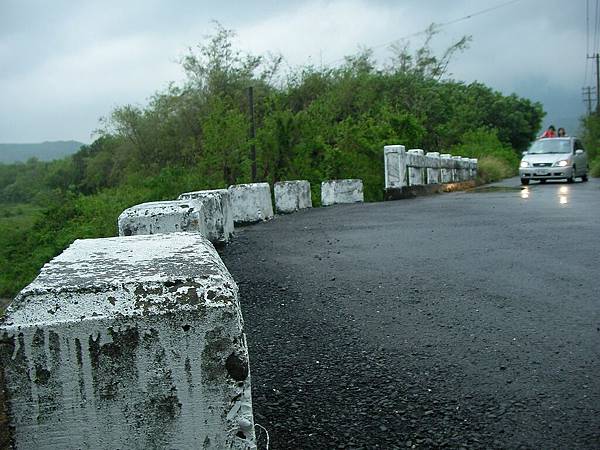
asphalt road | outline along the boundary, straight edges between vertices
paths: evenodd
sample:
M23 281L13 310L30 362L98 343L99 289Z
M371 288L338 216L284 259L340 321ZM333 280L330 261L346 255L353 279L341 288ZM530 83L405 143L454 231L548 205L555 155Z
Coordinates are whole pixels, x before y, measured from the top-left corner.
M269 431L271 449L380 448L600 448L600 179L572 185L564 183L533 184L522 191L517 178L474 191L451 193L400 201L315 208L242 229L221 255L239 285L251 360L255 420Z

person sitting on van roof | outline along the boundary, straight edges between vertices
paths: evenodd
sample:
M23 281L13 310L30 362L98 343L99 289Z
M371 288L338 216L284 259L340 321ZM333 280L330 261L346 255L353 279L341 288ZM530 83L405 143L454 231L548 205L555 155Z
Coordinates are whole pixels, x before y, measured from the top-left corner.
M551 138L556 137L556 130L554 126L552 125L550 125L546 131L541 135L541 138Z

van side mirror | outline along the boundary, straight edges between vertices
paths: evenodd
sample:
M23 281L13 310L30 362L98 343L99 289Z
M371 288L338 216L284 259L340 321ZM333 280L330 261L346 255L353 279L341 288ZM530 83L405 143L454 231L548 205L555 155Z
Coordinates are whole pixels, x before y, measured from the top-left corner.
M527 151L523 151L522 154L522 156L524 156L528 154L528 152Z
M577 149L575 152L575 154L582 154L585 152L581 149Z

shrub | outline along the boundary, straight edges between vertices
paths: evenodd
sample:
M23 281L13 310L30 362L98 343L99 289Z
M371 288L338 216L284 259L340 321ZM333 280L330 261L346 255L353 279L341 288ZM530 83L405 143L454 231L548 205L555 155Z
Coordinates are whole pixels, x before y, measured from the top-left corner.
M600 158L597 158L591 162L590 169L590 175L593 177L600 177Z
M510 164L504 159L494 156L484 156L478 159L478 178L485 183L495 182L515 175L515 170L511 164Z

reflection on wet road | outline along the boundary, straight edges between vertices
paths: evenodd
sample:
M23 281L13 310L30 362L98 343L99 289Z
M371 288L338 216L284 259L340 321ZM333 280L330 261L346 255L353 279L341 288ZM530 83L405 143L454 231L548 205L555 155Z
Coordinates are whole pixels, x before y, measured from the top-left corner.
M545 202L551 201L560 206L567 205L570 203L570 195L578 195L578 192L589 191L589 187L584 187L585 183L581 182L579 183L571 184L553 183L535 184L527 186L522 186L519 194L520 198L525 200Z

